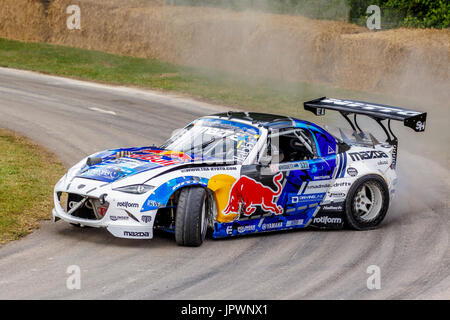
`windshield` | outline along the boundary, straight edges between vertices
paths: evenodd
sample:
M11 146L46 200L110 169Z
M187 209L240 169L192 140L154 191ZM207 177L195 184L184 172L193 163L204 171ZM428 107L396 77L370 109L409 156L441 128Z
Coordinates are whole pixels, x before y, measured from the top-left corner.
M193 122L170 138L161 148L168 150L181 152L189 154L195 159L199 159L230 163L241 164L246 158L255 145L260 135L259 129L250 125L227 120L205 118Z

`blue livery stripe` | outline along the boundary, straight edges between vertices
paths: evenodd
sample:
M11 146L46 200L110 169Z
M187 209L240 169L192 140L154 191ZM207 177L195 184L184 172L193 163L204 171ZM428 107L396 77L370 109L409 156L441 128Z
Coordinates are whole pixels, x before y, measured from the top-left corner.
M335 178L339 177L340 173L341 173L342 165L342 155L340 154L338 154L339 163L338 170L336 174Z
M343 163L343 167L340 175L339 178L343 178L345 174L346 170L347 160L346 152L345 154L344 152L342 156L344 161Z

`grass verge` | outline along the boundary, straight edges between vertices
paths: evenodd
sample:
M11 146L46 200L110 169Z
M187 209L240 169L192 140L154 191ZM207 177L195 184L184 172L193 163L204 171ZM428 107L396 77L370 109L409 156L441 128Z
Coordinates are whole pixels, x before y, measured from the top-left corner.
M38 220L49 219L51 210L53 206L52 199L53 186L65 171L64 167L54 155L41 147L18 135L0 128L0 244L15 240L28 234L34 229L38 227Z
M97 51L38 43L29 43L3 39L0 38L0 66L29 70L62 76L113 84L127 85L181 93L211 102L237 107L245 106L246 110L281 114L298 115L305 100L327 95L336 97L343 96L357 98L368 94L300 82L283 82L249 76L242 76L216 71L175 65L157 60L115 55Z

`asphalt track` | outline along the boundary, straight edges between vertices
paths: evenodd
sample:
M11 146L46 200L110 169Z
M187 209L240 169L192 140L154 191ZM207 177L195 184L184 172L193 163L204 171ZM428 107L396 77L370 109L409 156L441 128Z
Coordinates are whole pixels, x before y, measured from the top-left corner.
M152 240L129 240L115 238L103 229L77 229L64 222L43 222L40 229L21 240L12 242L0 247L0 299L321 299L450 299L449 192L449 167L419 155L411 143L406 142L399 147L400 189L387 217L379 229L365 232L304 230L292 232L266 234L225 240L208 240L199 248L178 247L171 235L158 235ZM23 134L54 151L68 167L89 154L106 148L160 143L176 129L199 116L224 109L187 99L133 89L112 87L0 68L0 126ZM67 269L71 264L81 267L81 290L70 290L66 288ZM367 267L377 265L381 273L381 289L369 290L367 286Z

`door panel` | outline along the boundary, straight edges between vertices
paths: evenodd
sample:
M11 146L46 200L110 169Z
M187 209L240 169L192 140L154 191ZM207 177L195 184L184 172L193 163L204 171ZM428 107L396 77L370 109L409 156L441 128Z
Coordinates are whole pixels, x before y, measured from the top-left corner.
M279 204L284 206L286 215L298 215L306 221L310 219L325 196L328 189L329 188L336 162L336 155L328 156L328 157L304 161L308 166L302 169L290 171L286 178L286 183L282 195L279 200Z

